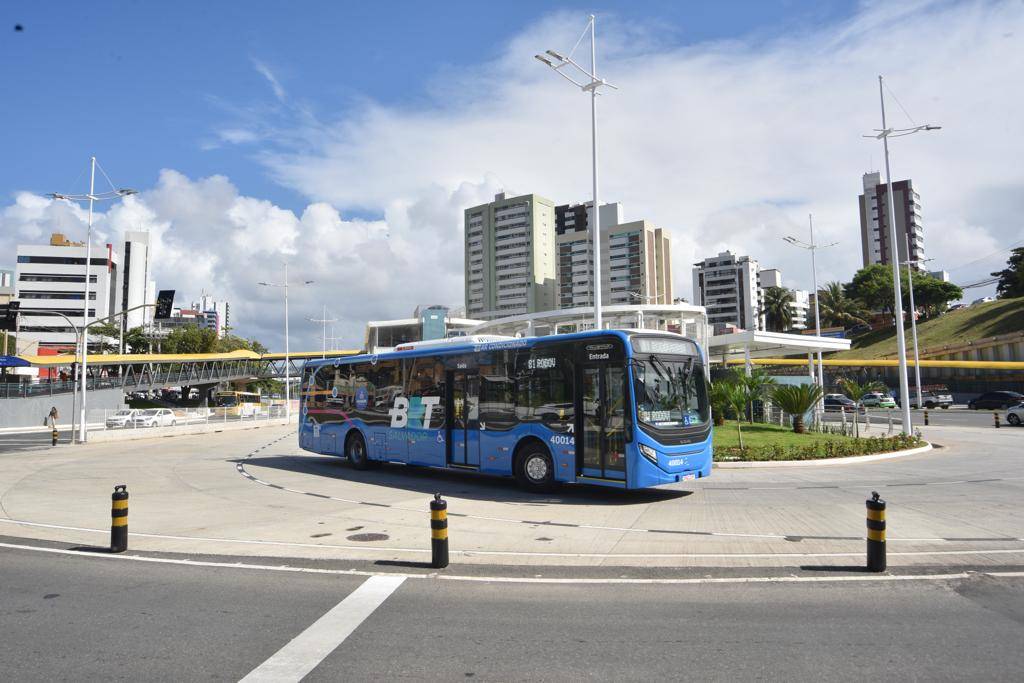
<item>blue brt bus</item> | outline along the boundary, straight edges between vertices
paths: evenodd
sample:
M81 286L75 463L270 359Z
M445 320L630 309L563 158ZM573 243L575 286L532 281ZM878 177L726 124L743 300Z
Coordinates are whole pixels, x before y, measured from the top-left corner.
M706 477L712 470L711 426L702 353L698 344L683 336L662 332L605 330L534 338L472 338L403 344L393 352L307 362L303 377L299 438L303 450L346 457L357 470L383 461L515 476L527 490L547 491L559 482L576 482L635 489Z

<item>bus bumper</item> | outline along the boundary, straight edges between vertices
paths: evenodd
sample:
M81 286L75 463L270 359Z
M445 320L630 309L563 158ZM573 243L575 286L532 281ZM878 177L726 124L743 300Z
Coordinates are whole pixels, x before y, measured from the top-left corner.
M710 439L706 442L668 449L664 446L656 446L658 463L656 464L640 453L637 453L635 475L629 483L629 488L643 488L676 483L704 478L710 476L713 464Z

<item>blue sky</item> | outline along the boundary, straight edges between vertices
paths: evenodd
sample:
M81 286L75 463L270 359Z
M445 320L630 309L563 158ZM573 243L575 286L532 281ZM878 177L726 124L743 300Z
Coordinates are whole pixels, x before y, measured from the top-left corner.
M204 289L231 301L235 330L282 348L279 293L256 285L258 279L278 280L285 257L296 275L317 282L292 296L293 348L320 346L315 319L327 305L343 344L358 346L367 320L408 317L418 304L461 305L463 298L462 212L502 191L539 193L560 203L586 201L590 194L589 102L531 57L547 48L569 50L592 11L598 15L600 73L622 88L600 99L601 199L623 203L626 220L646 219L671 233L675 294L690 297L692 263L726 249L782 270L786 287L811 288L808 255L782 241L787 234L805 238L809 212L820 240L841 245L819 253L819 281L848 280L861 264L858 202L862 174L880 167L880 144L861 136L879 125L877 75L881 73L902 106L889 103L893 123L941 123L942 131L893 141L893 179L911 177L922 197L927 254L960 285L978 281L1005 263L1005 252L1019 241L1024 197L1024 92L1008 85L1024 82L1024 5L1018 0L863 0L859 2L604 2L596 7L574 2L236 3L219 2L7 3L0 5L0 87L5 163L0 164L0 265L12 266L15 244L43 240L53 230L84 238L84 213L44 199L46 191L83 192L88 156L95 153L115 183L142 191L123 203L98 207L96 235L114 242L124 230L148 229L154 241L156 281L188 301ZM968 299L992 292L970 289Z
M192 177L225 174L245 193L300 211L306 199L270 179L252 147L210 146L215 130L234 125L241 112L270 112L277 103L269 83L254 67L255 61L266 65L288 94L324 118L343 117L352 104L367 98L389 105L411 108L430 96L425 84L445 71L495 59L509 40L543 15L556 11L598 14L602 22L616 16L650 25L665 44L682 45L751 35L767 39L796 27L836 21L852 12L854 3L832 1L809 3L784 0L690 3L659 0L648 2L557 3L539 2L244 2L9 2L1 5L0 89L8 103L0 117L6 132L5 164L0 165L0 193L7 197L20 190L39 192L83 190L69 187L94 152L118 185L145 187L154 183L161 168L174 168ZM12 31L19 22L25 31Z

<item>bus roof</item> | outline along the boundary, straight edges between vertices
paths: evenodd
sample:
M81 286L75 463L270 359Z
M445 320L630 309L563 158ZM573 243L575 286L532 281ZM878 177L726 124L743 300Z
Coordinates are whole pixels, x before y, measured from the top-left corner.
M376 354L361 354L339 358L309 361L305 364L310 367L328 366L354 363L369 360L376 361L382 359L405 358L434 355L454 355L463 353L525 348L529 348L540 343L558 341L572 341L604 336L617 336L625 342L631 337L640 335L677 337L693 342L703 359L703 352L699 344L694 340L675 333L658 330L636 329L607 329L605 330L589 330L575 333L532 337L512 337L492 335L469 336L423 342L412 342L400 345L393 351Z

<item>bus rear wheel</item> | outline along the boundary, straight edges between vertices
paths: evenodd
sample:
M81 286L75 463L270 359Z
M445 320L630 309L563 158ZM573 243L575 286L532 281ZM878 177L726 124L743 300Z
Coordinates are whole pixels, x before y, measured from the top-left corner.
M524 448L517 459L516 474L517 480L522 487L532 492L548 492L554 489L556 484L554 478L554 467L552 459L547 449L538 444L530 444Z
M361 434L355 432L346 440L346 455L353 468L357 470L364 470L369 469L370 463L367 453L365 442Z

